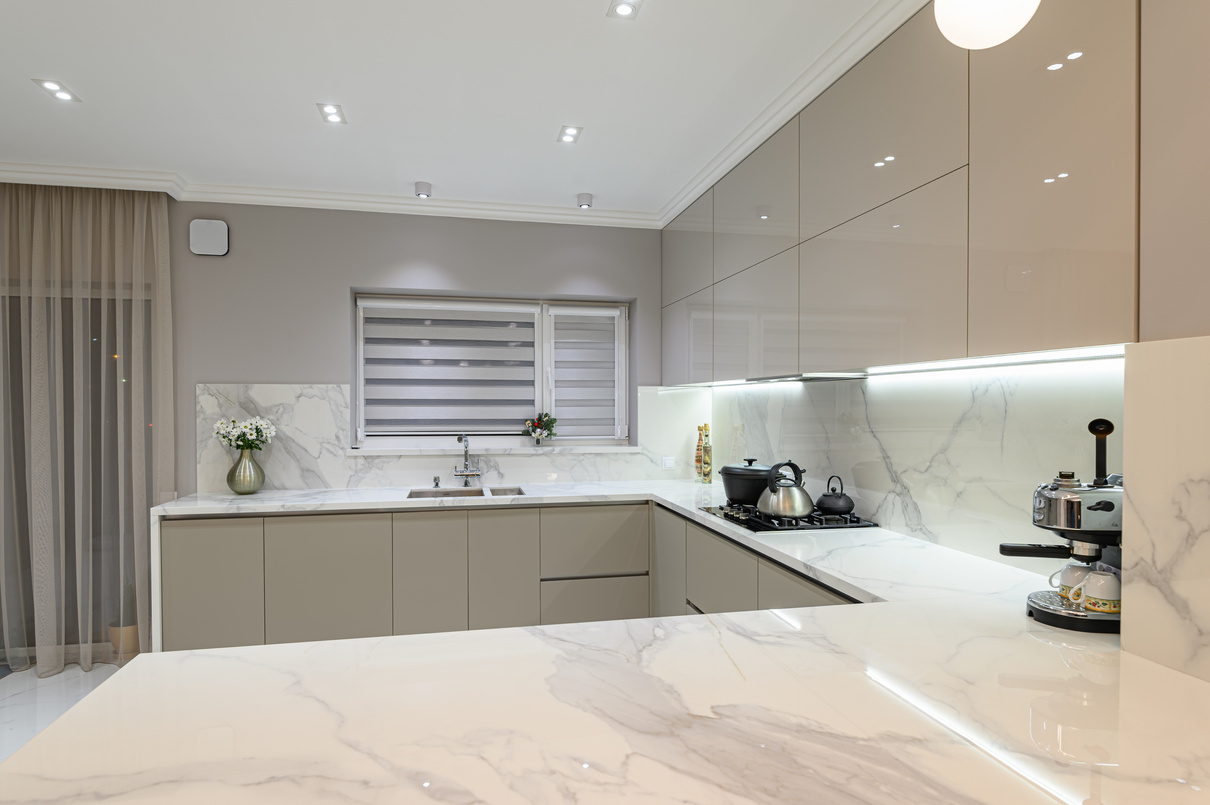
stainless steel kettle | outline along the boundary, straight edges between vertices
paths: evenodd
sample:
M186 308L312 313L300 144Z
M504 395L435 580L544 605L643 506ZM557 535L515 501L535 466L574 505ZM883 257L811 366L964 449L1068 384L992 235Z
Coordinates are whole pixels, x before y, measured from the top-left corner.
M773 517L790 517L797 518L809 516L814 509L814 503L802 485L803 476L800 468L791 461L787 461L771 466L767 476L767 488L762 491L756 506L760 512ZM788 467L795 473L792 479L780 473L782 467Z

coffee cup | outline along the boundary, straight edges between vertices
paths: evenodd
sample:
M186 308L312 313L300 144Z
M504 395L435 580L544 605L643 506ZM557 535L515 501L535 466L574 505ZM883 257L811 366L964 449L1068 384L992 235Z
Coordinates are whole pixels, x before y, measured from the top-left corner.
M1072 602L1078 601L1083 608L1088 611L1111 614L1121 613L1121 583L1115 574L1103 571L1093 571L1071 589Z
M1071 563L1052 574L1049 582L1051 587L1057 587L1061 598L1072 603L1079 603L1079 597L1073 597L1072 591L1078 585L1093 571L1088 565L1080 563Z

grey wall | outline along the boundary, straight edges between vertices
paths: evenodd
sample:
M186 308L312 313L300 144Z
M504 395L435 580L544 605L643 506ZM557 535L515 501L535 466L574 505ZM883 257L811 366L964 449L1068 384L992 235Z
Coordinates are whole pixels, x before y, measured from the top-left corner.
M388 289L544 298L604 298L635 301L632 307L630 380L633 386L660 384L660 231L211 203L171 202L170 209L176 370L177 448L177 490L182 495L196 490L195 386L199 383L350 383L352 379L351 289ZM188 249L188 224L194 218L222 219L230 225L230 253L223 257L196 256ZM631 413L637 410L637 397L632 390Z

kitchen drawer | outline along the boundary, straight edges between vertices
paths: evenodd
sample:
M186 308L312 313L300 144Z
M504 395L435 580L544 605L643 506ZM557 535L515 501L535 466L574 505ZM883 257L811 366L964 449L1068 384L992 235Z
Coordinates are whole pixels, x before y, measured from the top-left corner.
M704 613L708 613L755 610L759 608L757 558L746 550L691 523L687 523L686 560L686 594L688 602Z
M541 555L541 578L552 579L644 573L649 570L649 529L650 507L646 504L634 505L546 508L540 511Z
M649 580L646 575L634 576L546 581L541 582L541 624L553 624L641 618L649 617Z
M762 558L758 565L758 600L760 609L826 606L852 603L847 599L824 586L803 577Z

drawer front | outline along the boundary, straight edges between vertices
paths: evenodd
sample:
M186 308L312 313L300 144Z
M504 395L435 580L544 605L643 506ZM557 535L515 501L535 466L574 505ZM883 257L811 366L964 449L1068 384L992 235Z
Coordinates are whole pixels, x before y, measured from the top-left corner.
M641 505L550 508L541 510L541 575L543 579L554 579L643 573L649 571L649 530L650 506Z
M647 575L623 577L580 579L541 582L541 596L542 624L572 623L649 617L649 588Z
M760 609L826 606L852 603L849 600L819 584L798 575L764 559L760 559L758 574L758 596Z
M687 523L686 592L688 602L704 613L758 610L758 570L756 557L744 549L693 524Z

